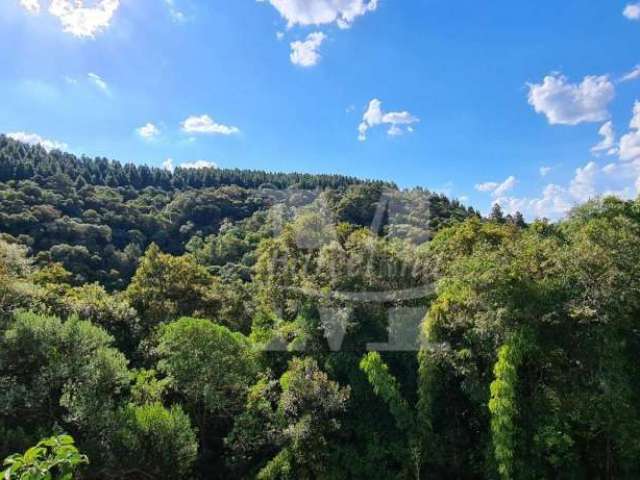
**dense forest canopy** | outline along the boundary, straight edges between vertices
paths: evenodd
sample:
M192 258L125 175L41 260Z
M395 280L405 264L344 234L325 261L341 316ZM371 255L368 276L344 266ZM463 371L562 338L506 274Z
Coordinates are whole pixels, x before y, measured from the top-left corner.
M5 136L0 136L0 232L9 235L29 248L40 263L59 262L72 272L79 282L97 281L110 288L125 288L140 256L153 241L165 252L183 254L191 241L195 244L210 241L221 229L230 228L242 221L247 230L266 229L266 213L274 204L283 203L301 207L322 193L331 204L335 213L346 221L368 226L376 209L376 203L384 190L400 195L393 184L334 175L285 174L209 168L168 170L120 163L101 158L91 159L20 143ZM413 216L411 225L425 230L437 228L439 223L462 218L474 212L442 196L421 190L402 194L422 197L422 207L435 225L427 225L426 219ZM257 238L243 240L256 242ZM408 197L404 203L414 201Z
M390 184L342 177L209 169L168 171L50 152L0 136L0 458L45 441L29 454L10 457L16 472L55 463L85 479L541 479L631 479L640 477L640 328L640 200L596 199L578 207L561 223L539 220L527 225L520 215L506 216L496 207L488 219L458 202L420 188L402 191Z

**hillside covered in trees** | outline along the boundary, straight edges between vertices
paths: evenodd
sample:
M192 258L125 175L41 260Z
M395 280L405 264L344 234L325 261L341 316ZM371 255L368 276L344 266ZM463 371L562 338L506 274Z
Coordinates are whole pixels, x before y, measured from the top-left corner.
M561 223L537 220L527 226L520 216L505 216L496 208L489 219L453 200L420 188L401 190L392 184L330 175L305 175L211 169L164 170L51 152L0 136L0 459L25 450L42 439L41 450L11 462L34 461L38 454L68 452L59 469L77 468L76 479L327 479L632 479L640 477L640 326L640 200L596 199L577 208Z

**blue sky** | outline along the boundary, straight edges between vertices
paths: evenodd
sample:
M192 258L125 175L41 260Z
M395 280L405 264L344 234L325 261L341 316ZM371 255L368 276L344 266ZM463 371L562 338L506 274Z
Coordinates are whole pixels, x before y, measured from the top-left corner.
M400 187L422 186L460 198L486 212L496 200L508 211L520 209L528 216L560 217L571 205L607 191L634 198L640 185L640 103L640 67L640 5L628 0L541 0L534 2L450 0L85 0L5 0L0 3L0 96L0 132L77 153L161 166L200 166L213 161L217 166L273 170L338 173L395 181Z

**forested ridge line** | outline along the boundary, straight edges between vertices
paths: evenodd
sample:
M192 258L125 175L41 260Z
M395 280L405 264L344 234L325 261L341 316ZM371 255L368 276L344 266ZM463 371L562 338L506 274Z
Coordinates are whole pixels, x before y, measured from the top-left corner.
M254 229L265 223L263 214L276 203L303 207L322 193L337 216L351 222L368 226L374 217L377 202L384 191L398 192L393 184L334 175L286 174L211 168L169 170L120 163L99 158L90 159L56 151L48 152L39 146L31 146L0 135L0 232L29 247L40 263L60 262L82 282L98 281L110 289L124 288L135 269L137 260L153 241L165 252L181 254L187 251L189 243L195 244L217 234L223 226L243 221L253 224ZM439 195L421 189L410 194L405 203L413 201L410 197L421 196L422 218L414 218L411 223L424 230L429 221L434 232L441 223L469 215L474 211Z

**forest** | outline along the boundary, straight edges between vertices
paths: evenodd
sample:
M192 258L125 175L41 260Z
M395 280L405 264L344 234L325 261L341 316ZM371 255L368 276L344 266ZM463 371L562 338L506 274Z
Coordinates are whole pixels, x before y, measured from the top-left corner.
M504 214L497 205L487 218L458 201L423 188L401 189L392 183L333 175L288 174L207 168L166 170L46 150L0 136L0 461L4 479L176 480L519 479L640 479L640 199L594 198L557 222Z

